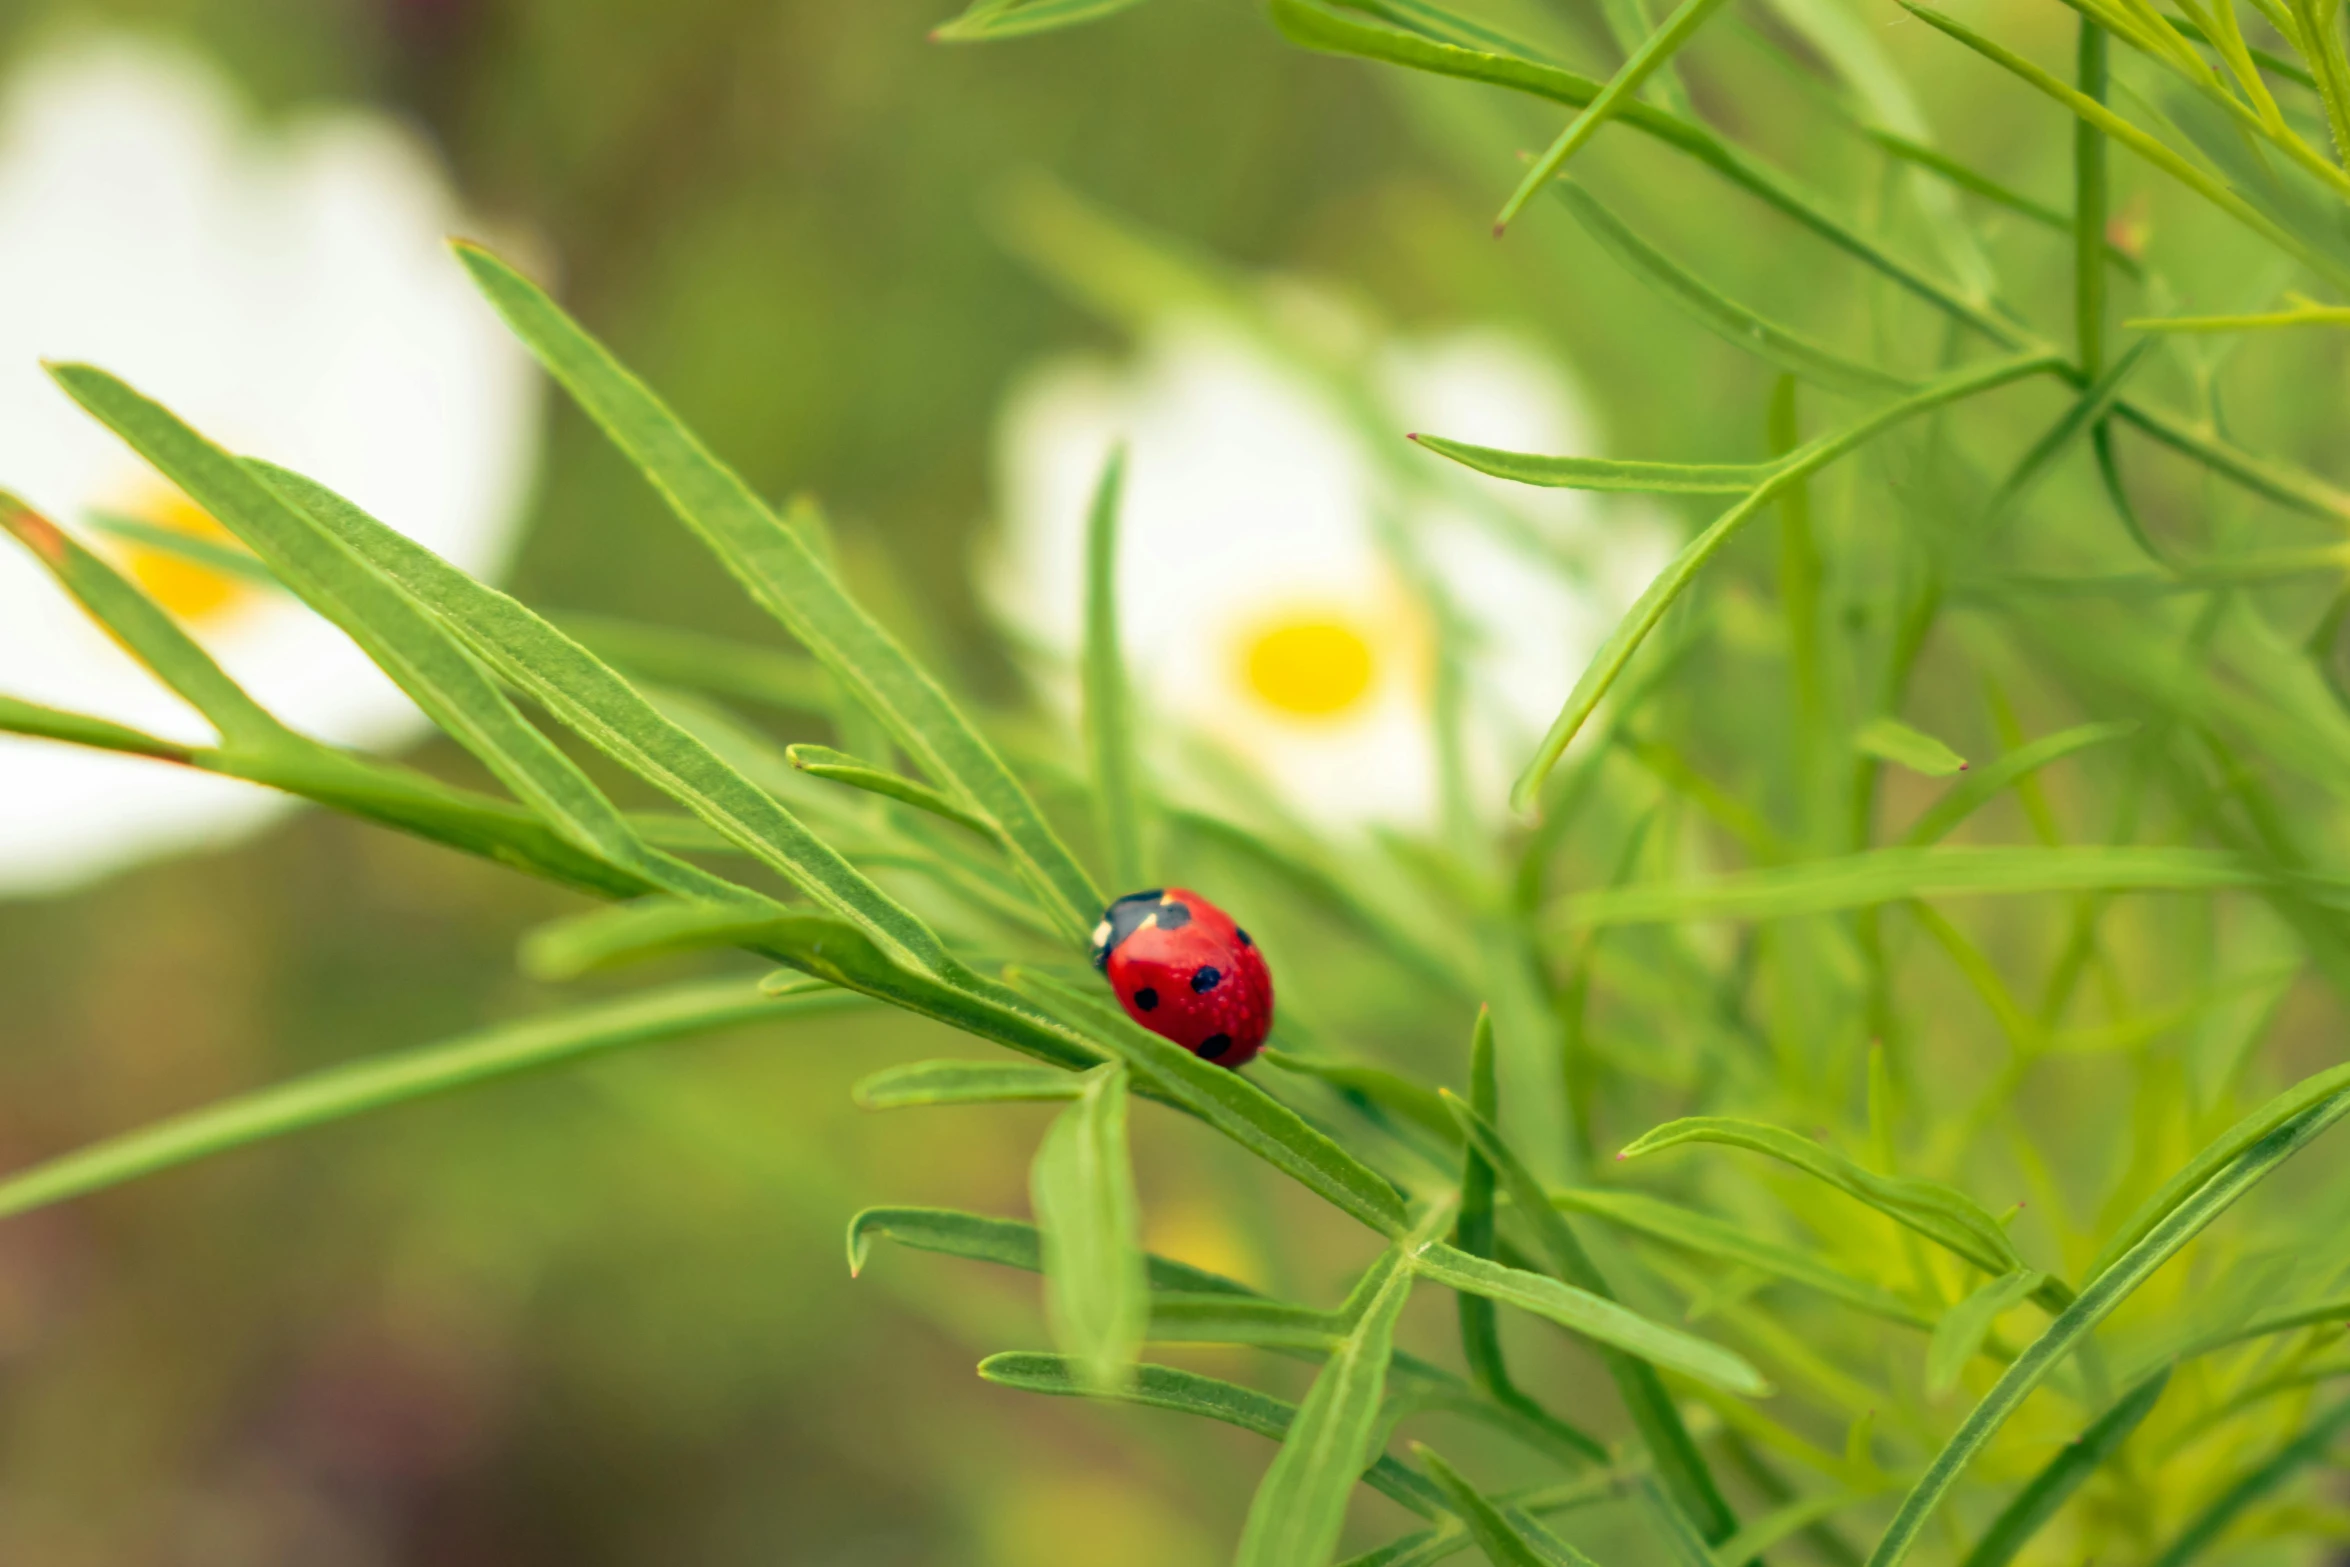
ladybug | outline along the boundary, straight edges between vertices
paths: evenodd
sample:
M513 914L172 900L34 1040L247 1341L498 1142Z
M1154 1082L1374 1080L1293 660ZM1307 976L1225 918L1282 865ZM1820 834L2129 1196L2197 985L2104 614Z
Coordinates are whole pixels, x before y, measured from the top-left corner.
M1236 1069L1257 1056L1273 1022L1273 987L1265 959L1248 934L1217 906L1185 888L1166 888L1126 894L1109 905L1093 934L1093 962L1105 975L1126 1012L1139 1024L1211 1061Z

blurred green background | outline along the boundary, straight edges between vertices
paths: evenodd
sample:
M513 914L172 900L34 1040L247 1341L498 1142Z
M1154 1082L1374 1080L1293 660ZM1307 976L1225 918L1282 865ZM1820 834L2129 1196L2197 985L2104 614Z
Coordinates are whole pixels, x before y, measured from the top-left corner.
M961 1048L940 1032L863 1016L685 1046L401 1110L0 1225L0 1562L60 1567L501 1563L1182 1564L1220 1559L1270 1448L1248 1435L988 1389L969 1370L982 1351L1041 1343L1032 1280L891 1251L853 1283L841 1263L842 1223L865 1202L933 1202L1017 1214L1041 1111L859 1117L846 1086L886 1062ZM1015 672L976 608L965 565L989 513L989 439L1006 385L1046 354L1116 341L1000 245L989 216L1007 176L1039 167L1103 205L1233 263L1314 274L1404 323L1506 320L1547 341L1585 381L1609 452L1725 462L1761 455L1768 371L1682 325L1549 212L1497 247L1485 226L1516 171L1450 161L1469 99L1287 47L1246 0L1160 0L1101 26L1016 45L958 50L925 41L946 0L205 0L143 4L24 0L0 9L0 59L61 27L104 20L164 30L213 54L272 112L324 101L377 104L429 132L472 211L541 247L569 304L764 490L822 495L867 598L982 698L1016 702ZM147 867L72 897L0 905L0 1166L11 1167L239 1088L532 1011L560 998L514 972L514 937L575 901L486 865L310 812L244 850ZM577 414L551 399L534 521L511 585L528 600L763 636L760 620ZM1658 237L1691 241L1723 286L1798 318L1839 303L1809 282L1819 257L1648 150L1606 145L1592 163ZM1146 1206L1161 1249L1327 1294L1360 1249L1275 1257L1203 1185L1251 1179L1227 1151L1153 1122L1142 1137ZM1877 176L1850 144L1809 135L1803 96L1727 27L1686 62L1701 107L1863 205ZM1915 78L1950 143L2043 197L2061 196L2066 142L2046 107L1985 113L1993 80L1945 52ZM2320 399L2237 409L2264 449L2306 452L2322 440ZM2061 291L2062 248L2009 234L2000 258L2020 296ZM1527 1L1522 16L1604 62L1588 7ZM2062 48L2067 12L2003 6L2004 34ZM2229 279L2234 235L2169 257ZM2338 348L2293 344L2319 374L2340 385ZM1556 116L1529 110L1523 144L1546 140ZM1898 54L1932 48L1915 27L1888 35Z

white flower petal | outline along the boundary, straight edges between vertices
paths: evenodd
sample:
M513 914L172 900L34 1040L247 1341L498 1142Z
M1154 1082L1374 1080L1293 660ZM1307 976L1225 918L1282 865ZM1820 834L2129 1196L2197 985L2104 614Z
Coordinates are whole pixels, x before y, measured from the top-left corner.
M1493 801L1626 601L1619 578L1653 569L1663 531L1594 506L1587 497L1447 474L1425 486L1401 486L1366 443L1371 439L1314 380L1212 322L1170 321L1147 336L1130 367L1077 359L1040 370L1006 405L999 456L1004 522L982 584L1013 634L1065 667L1080 639L1085 511L1106 450L1121 437L1130 445L1118 590L1129 663L1152 711L1245 757L1314 820L1426 826L1436 805L1428 638L1422 615L1380 545L1379 517L1400 517L1424 560L1479 631L1470 659L1472 774ZM1504 334L1486 331L1391 345L1377 357L1379 390L1397 413L1396 436L1418 427L1537 452L1589 450L1590 438L1574 392L1547 363ZM1323 717L1284 712L1252 693L1243 672L1250 635L1287 615L1359 628L1372 651L1373 681L1350 707ZM1596 566L1587 585L1509 535L1513 529Z
M509 561L534 457L537 386L526 357L448 259L442 242L462 221L428 148L379 117L345 111L260 134L216 73L190 54L111 36L32 61L8 84L0 110L0 327L0 481L71 528L90 510L134 509L166 492L118 440L68 402L37 367L40 358L85 359L115 371L220 441L314 475L469 570L492 575ZM12 744L0 754L0 891L54 887L169 848L228 842L271 815L269 799L249 787L148 763ZM423 718L340 632L285 595L256 593L197 633L231 673L288 722L335 743L382 748L423 733ZM0 691L199 741L206 728L80 615L28 558L0 553Z

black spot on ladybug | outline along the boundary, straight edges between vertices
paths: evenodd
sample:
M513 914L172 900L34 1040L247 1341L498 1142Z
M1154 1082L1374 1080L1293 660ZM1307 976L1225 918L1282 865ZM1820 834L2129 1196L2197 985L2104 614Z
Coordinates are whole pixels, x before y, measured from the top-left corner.
M1189 907L1181 903L1170 900L1161 903L1157 910L1157 927L1163 930L1171 931L1183 928L1192 922L1193 915Z
M1193 973L1189 981L1190 987L1195 993L1204 993L1213 989L1218 985L1223 977L1220 970L1211 965L1201 967Z
M1233 1042L1230 1034L1219 1032L1208 1037L1198 1047L1196 1053L1204 1059L1213 1060L1219 1059L1230 1050Z
M1144 987L1136 991L1133 999L1137 1007L1144 1012L1154 1011L1159 1003L1159 996L1154 987Z
M1236 926L1235 932L1239 942L1243 948L1253 947L1253 941L1245 930Z
M1155 914L1161 915L1164 927L1163 889L1151 889L1121 897L1110 904L1096 929L1093 961L1097 969L1105 968L1109 957L1121 944Z

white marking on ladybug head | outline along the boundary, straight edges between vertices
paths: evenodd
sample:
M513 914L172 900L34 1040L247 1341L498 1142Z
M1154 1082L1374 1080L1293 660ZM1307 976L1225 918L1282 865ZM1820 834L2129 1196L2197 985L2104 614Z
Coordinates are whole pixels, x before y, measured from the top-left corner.
M1104 946L1109 941L1112 931L1111 922L1106 918L1098 922L1093 931L1091 939L1093 945L1097 948Z

